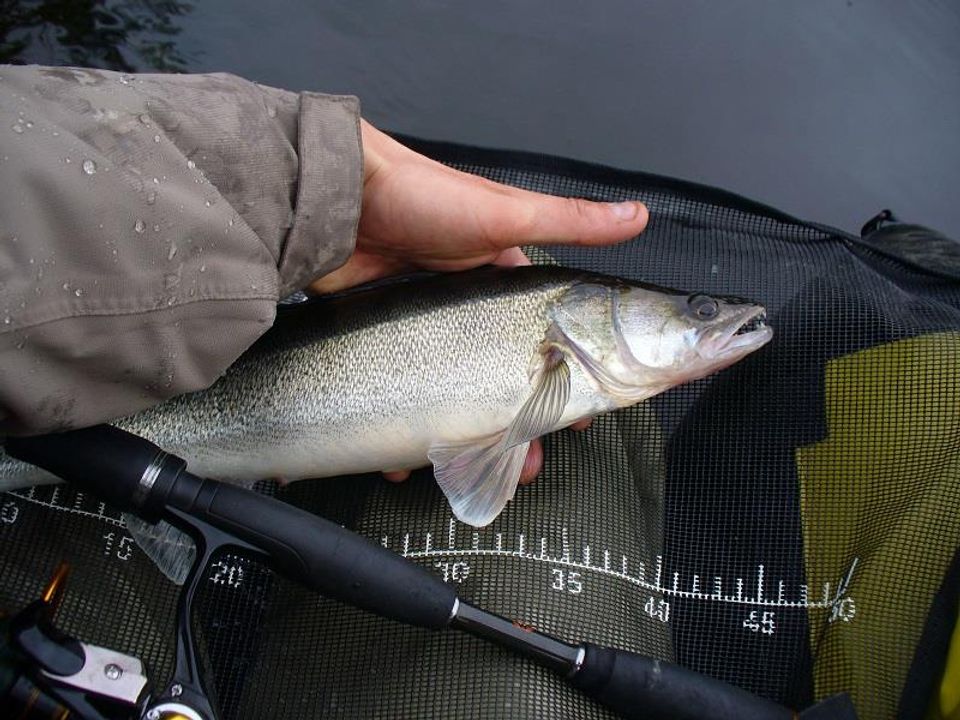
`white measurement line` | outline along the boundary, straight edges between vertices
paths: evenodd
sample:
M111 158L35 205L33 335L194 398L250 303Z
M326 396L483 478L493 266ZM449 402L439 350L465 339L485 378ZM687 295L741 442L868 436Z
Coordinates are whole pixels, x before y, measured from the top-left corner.
M18 499L40 506L55 510L100 520L119 527L125 527L124 522L100 512L93 512L73 507L66 507L55 502L58 493L53 494L53 501L44 501L36 498L32 488L27 493L23 494L16 492L7 492L7 494Z
M415 551L403 552L404 557L412 559L425 559L475 556L518 557L528 560L590 572L622 580L638 587L670 597L727 603L755 607L825 609L830 608L836 601L831 598L818 602L777 600L743 597L742 578L739 583L738 594L725 596L720 591L720 578L716 576L716 590L712 595L696 591L660 587L659 581L652 583L620 571L559 558L544 558L538 553L521 553L517 551L476 548L472 549ZM801 586L802 596L806 601L806 586ZM658 565L662 566L662 559L658 558Z

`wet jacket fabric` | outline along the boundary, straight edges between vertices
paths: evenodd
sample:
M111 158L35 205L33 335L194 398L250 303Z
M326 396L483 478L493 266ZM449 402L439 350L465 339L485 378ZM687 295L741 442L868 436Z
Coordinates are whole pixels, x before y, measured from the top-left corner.
M352 97L281 91L228 75L127 75L88 69L0 66L0 434L27 434L84 426L130 414L175 395L207 387L273 323L277 300L342 264L352 251L360 207L362 175L358 101Z

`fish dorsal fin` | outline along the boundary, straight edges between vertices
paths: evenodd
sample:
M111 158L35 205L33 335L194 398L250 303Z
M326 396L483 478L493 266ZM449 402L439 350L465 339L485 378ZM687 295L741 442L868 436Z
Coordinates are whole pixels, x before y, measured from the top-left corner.
M448 499L456 517L463 522L478 527L485 526L494 520L513 497L531 440L555 429L570 396L570 372L565 360L557 351L551 351L545 359L544 368L531 394L509 426L503 431L489 436L456 443L434 443L427 454L434 467L435 478Z

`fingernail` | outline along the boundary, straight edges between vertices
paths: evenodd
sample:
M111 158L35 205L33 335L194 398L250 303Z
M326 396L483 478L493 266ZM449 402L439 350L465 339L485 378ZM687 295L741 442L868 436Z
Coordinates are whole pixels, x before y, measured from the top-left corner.
M636 218L639 210L638 204L634 202L622 202L609 205L612 213L621 221L628 221Z

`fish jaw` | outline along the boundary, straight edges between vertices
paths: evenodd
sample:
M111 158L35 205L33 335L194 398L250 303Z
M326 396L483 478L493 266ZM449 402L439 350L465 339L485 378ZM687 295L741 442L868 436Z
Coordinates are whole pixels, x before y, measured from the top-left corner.
M697 344L697 352L703 360L707 369L707 374L726 368L759 349L772 340L774 331L766 322L765 308L758 305L745 305L735 320L728 327L713 333Z

